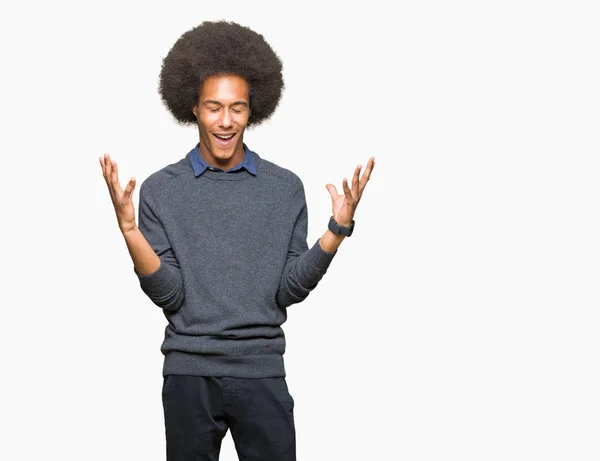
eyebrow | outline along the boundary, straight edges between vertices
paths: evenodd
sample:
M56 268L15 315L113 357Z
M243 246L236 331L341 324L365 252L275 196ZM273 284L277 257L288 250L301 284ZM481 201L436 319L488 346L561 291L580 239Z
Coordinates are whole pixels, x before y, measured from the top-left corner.
M220 106L223 105L220 101L212 100L206 100L202 103L205 105L209 104L220 105ZM241 105L248 106L248 103L244 101L236 101L231 104L232 106L237 105Z

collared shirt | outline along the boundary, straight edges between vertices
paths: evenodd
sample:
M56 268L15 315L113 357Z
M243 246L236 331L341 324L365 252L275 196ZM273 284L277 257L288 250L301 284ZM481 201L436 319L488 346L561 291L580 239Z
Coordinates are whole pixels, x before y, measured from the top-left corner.
M207 169L214 171L224 172L225 171L220 168L208 165L200 154L199 147L199 143L188 153L188 157L192 165L196 177L202 174ZM244 157L240 163L225 172L231 173L245 169L252 174L257 175L255 154L243 143L244 153Z

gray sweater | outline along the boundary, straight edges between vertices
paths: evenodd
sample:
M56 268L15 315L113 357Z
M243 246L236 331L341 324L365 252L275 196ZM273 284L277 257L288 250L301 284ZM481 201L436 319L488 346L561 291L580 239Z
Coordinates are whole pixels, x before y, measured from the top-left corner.
M285 376L283 356L285 349L285 337L281 326L287 318L286 308L305 299L325 274L335 254L323 251L318 241L309 249L307 243L307 208L303 184L297 175L262 158L255 153L256 176L245 170L229 173L207 170L196 177L188 156L150 175L139 188L139 228L161 260L159 268L152 274L137 274L142 289L151 300L162 309L168 321L161 350L165 357L163 374L180 374L256 378Z

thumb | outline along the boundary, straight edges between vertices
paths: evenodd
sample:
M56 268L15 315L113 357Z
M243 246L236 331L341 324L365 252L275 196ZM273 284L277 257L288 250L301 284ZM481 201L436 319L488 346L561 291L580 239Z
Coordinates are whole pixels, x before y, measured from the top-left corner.
M336 187L332 184L327 184L326 187L332 199L335 199L337 196L338 195Z
M125 189L124 194L125 195L129 198L132 194L134 189L135 189L136 181L134 177L132 177L128 183Z

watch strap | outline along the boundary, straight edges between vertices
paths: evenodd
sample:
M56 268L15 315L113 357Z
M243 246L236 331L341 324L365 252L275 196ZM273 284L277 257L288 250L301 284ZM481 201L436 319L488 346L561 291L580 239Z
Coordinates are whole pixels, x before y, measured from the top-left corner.
M354 228L355 223L353 219L349 227L340 225L335 221L333 216L331 216L329 222L328 227L334 234L338 235L342 235L348 237L352 235Z

